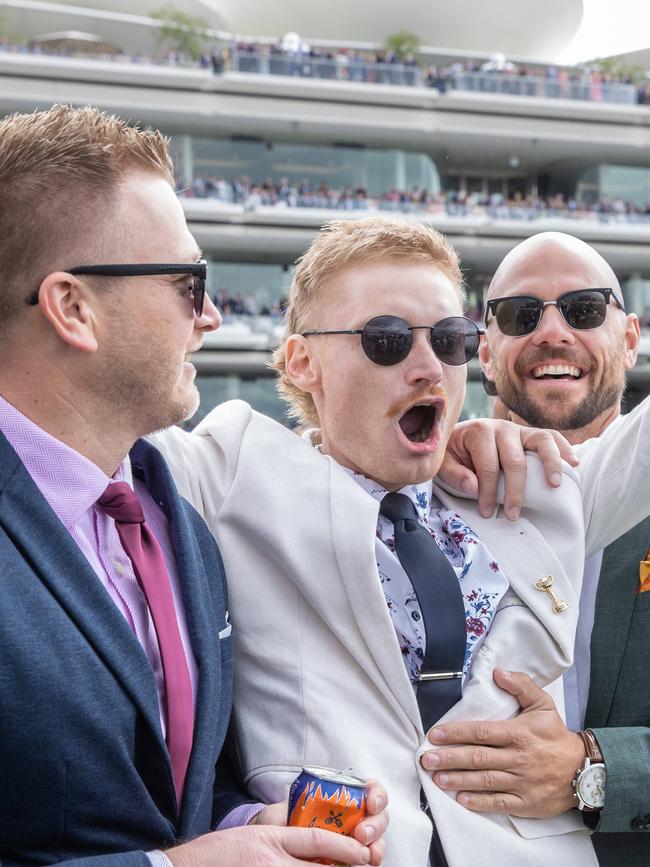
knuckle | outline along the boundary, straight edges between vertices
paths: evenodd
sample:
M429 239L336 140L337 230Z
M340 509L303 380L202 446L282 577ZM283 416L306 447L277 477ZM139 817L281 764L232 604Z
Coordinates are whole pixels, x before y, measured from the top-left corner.
M491 461L487 461L482 463L479 469L482 476L486 477L495 478L499 475L500 468L499 464Z
M520 472L524 470L527 466L526 461L526 456L522 453L518 453L508 457L507 462L508 467L512 470Z
M322 854L324 841L320 830L315 828L307 828L308 833L307 846L316 854Z
M513 769L519 771L525 769L529 766L530 761L530 757L522 750L518 750L514 752L512 760Z
M495 774L490 771L484 771L481 777L481 784L484 789L491 791L495 790L497 787Z
M475 739L478 743L482 744L489 743L491 738L490 733L490 727L485 723L477 723L475 727L474 734Z
M487 756L486 751L484 747L474 747L472 751L471 758L471 766L474 768L482 768L486 767L487 763Z

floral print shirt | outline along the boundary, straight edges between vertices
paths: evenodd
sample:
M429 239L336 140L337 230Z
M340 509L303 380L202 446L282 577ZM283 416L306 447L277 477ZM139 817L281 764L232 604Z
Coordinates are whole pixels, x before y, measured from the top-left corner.
M465 601L467 628L467 645L464 668L465 679L469 674L473 655L484 640L499 602L509 586L509 582L484 544L455 512L444 509L432 492L432 482L404 487L398 492L408 496L414 502L420 523L427 528L457 574ZM378 519L376 549L378 574L410 679L415 685L422 665L425 645L424 623L418 602L412 586L394 551L394 530L392 522L380 515ZM388 493L382 486L358 473L348 470L350 474L365 491L379 501Z

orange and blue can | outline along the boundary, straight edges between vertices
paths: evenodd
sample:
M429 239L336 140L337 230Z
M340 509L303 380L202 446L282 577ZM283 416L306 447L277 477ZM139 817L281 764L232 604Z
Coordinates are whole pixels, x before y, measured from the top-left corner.
M366 814L367 787L366 781L349 774L328 768L311 766L303 768L301 772L291 785L289 794L288 825L300 827L315 827L350 836L356 827ZM331 865L335 862L322 860L316 863Z

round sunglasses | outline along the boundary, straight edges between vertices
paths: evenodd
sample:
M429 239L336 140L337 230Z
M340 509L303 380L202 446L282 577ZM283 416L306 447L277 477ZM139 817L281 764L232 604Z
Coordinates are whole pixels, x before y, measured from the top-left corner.
M339 330L312 330L301 333L303 337L331 334L361 334L361 345L366 356L377 365L388 366L398 364L408 356L413 344L413 330L429 330L429 338L433 351L439 360L448 365L455 366L466 364L475 356L478 350L482 330L474 321L462 316L454 316L443 319L434 325L411 326L401 318L390 315L382 315L370 319L361 329Z
M551 301L544 301L533 296L513 296L494 299L487 302L486 311L486 327L488 312L492 313L501 332L508 336L518 337L530 334L538 327L545 309L549 306L556 306L566 322L572 328L578 330L587 330L599 327L605 322L608 304L613 299L624 313L626 309L611 288L595 288L570 291Z

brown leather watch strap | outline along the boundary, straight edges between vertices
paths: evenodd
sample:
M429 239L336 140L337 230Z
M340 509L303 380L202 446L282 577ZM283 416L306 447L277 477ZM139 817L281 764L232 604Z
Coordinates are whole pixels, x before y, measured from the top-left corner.
M578 732L581 737L585 746L587 756L592 762L603 763L604 760L597 741L592 731L588 730L582 730Z

